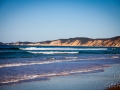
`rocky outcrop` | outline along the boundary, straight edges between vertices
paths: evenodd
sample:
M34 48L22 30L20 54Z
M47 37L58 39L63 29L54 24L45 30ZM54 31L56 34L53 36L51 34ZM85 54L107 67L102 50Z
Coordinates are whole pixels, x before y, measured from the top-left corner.
M120 36L116 36L118 37L109 38L101 39L95 39L80 37L74 38L64 39L60 39L51 41L37 42L36 43L30 42L18 42L11 44L7 44L10 45L36 45L51 46L111 46L120 47Z

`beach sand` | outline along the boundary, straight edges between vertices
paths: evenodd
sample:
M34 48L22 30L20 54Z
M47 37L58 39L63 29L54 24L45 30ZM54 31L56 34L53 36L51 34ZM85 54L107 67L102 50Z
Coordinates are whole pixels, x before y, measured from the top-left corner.
M44 81L42 81L38 82L40 81L34 82L22 83L15 85L4 86L0 87L0 90L105 90L107 88L112 86L113 85L118 84L116 83L120 82L120 64L116 65L112 65L110 68L106 68L105 71L94 73L79 74L75 74L66 76L61 76L51 77L50 80Z

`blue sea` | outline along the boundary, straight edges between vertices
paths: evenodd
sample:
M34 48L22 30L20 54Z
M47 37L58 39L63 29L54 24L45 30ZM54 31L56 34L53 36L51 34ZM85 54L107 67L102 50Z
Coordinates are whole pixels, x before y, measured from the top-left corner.
M78 74L78 73L84 75L91 73L105 72L104 71L105 69L110 67L111 65L120 64L120 47L93 47L73 46L11 46L4 45L0 46L0 85L1 87L7 85L17 84L27 82L39 81L43 81L50 80L52 76L53 77L56 77L73 75Z

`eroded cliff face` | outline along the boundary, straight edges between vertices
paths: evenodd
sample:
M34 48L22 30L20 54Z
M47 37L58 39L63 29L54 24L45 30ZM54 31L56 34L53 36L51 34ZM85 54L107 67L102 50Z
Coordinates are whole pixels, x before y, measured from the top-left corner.
M44 42L44 44L40 44L40 45L44 45L59 46L115 46L120 47L120 36L117 37L105 39L97 39L83 38L77 38L63 39L55 40L45 44Z
M14 45L36 45L51 46L111 46L120 47L120 36L118 36L116 37L104 39L98 39L84 38L78 38L80 37L76 38L64 39L60 39L51 41L47 41L34 43L30 42L32 43L28 42L30 43L20 42L14 43Z

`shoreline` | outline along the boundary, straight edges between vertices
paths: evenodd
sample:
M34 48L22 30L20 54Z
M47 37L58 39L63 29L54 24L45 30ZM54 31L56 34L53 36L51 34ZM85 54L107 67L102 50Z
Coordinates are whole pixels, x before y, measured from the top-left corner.
M41 88L43 90L53 90L57 89L62 90L78 90L78 88L82 88L82 90L105 90L109 85L109 87L113 85L110 84L117 83L120 81L120 79L116 74L116 78L115 76L116 72L120 71L119 68L120 68L120 64L116 64L118 65L111 65L111 67L109 68L104 68L106 69L102 72L93 73L81 74L77 73L79 74L74 74L66 76L52 77L51 76L50 80L40 81L32 82L22 83L15 85L4 86L0 87L1 90L22 90L20 89L24 90L28 89L31 90L36 89L34 90ZM92 88L89 87L92 86Z
M92 70L93 69L84 71L81 70L68 72L64 73L66 72L62 72L57 74L43 75L41 76L40 74L41 77L31 79L19 80L18 82L14 81L16 82L5 83L1 83L0 86L1 87L9 85L16 85L22 83L24 83L35 82L40 81L38 82L45 81L52 79L52 78L62 76L60 77L65 76L75 75L82 74L86 74L95 73L104 72L104 69L109 68L111 67L107 65L108 66L106 66L103 68L99 68ZM38 74L37 76L39 76Z

